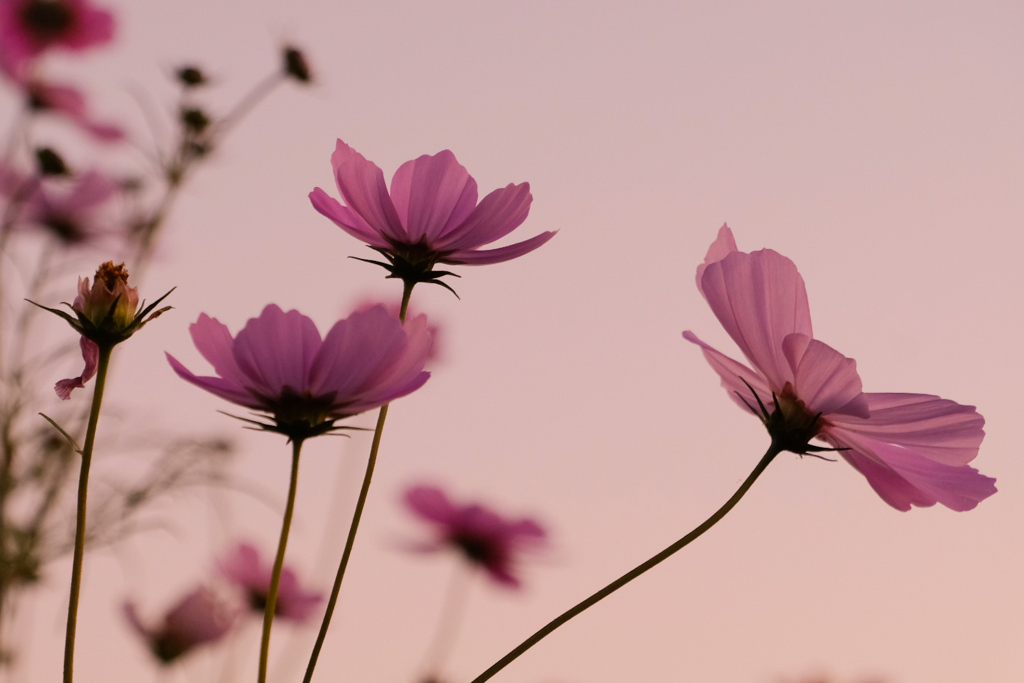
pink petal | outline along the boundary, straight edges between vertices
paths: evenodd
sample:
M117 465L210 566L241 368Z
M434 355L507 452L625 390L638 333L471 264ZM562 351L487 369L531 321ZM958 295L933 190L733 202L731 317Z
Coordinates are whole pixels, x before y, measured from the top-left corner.
M934 461L916 451L832 427L823 436L836 446L850 448L839 453L867 478L870 485L886 502L898 509L906 511L912 506L930 506L938 502L953 510L962 511L973 509L978 503L996 492L995 479L981 475L976 469L966 466L952 466Z
M433 156L425 155L405 163L396 172L391 183L391 197L399 217L406 229L409 245L424 241L434 246L437 239L442 237L465 220L477 204L477 187L475 181L449 150L445 150Z
M707 265L702 277L702 290L717 318L753 366L762 372L774 390L779 391L786 383L793 380L792 371L782 351L782 341L789 334L797 332L813 338L808 304L804 283L792 261L774 251L765 249L754 253L732 252L721 260Z
M253 383L248 376L239 366L234 354L234 340L227 327L214 318L202 313L197 320L189 329L193 342L200 354L212 365L215 372L226 383L225 387L239 393L248 394L248 389ZM188 375L194 377L189 371Z
M869 417L870 413L854 360L846 357L827 345L802 334L795 333L787 336L783 341L783 351L793 371L795 395L803 401L810 412L824 414L830 419L833 414L840 414L863 418Z
M975 458L984 436L984 419L973 406L962 405L933 395L894 393L866 393L866 397L870 411L870 420L858 420L836 415L831 421L845 432L863 435L877 440L894 444L915 451L936 462L953 466L965 465Z
M256 380L267 388L267 396L280 396L286 387L300 395L308 390L307 381L308 372L321 345L321 338L312 320L295 310L285 312L274 304L267 305L258 318L250 319L234 340L234 355L239 367L251 381Z
M389 248L389 243L357 214L347 207L343 206L335 199L318 187L309 194L310 201L318 212L331 220L346 232L371 246L381 248Z
M95 343L83 336L80 340L80 346L85 364L82 374L78 377L60 380L55 384L55 391L62 400L68 400L74 388L84 388L85 383L95 375L98 369L99 351L98 347Z
M356 213L375 231L396 242L409 243L408 235L400 220L394 205L389 195L382 171L374 164L339 139L331 159L335 174L336 183L347 205Z
M195 375L168 353L164 354L175 372L183 379L207 391L233 403L258 410L265 409L265 404L250 391L220 377L200 377Z
M418 515L427 520L443 524L449 523L456 514L456 509L442 490L433 486L418 486L409 489L405 494L404 498L408 507Z
M556 231L547 231L522 242L507 246L489 250L480 250L470 249L458 251L448 254L439 260L440 263L456 265L485 265L508 261L517 258L538 248L544 244L555 235Z
M684 331L683 338L701 347L704 357L721 379L722 386L727 392L730 398L745 410L759 417L757 400L742 380L746 380L769 411L773 409L771 398L773 391L764 378L757 372L719 352L702 341L689 331Z
M707 265L720 261L729 254L738 250L733 234L727 224L723 224L719 231L717 238L710 246L703 263L697 267L696 280L698 290L703 294L703 290L701 280Z
M529 183L522 183L518 185L512 184L489 193L462 223L458 224L441 239L431 243L439 251L456 251L477 248L495 241L508 234L524 222L528 216L532 200Z

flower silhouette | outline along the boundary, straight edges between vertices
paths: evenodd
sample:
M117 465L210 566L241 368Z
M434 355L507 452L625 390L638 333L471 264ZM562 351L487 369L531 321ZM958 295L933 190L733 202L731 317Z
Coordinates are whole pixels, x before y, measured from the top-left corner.
M996 492L995 480L966 465L974 459L984 436L984 419L971 407L927 394L863 393L855 362L813 337L805 284L792 261L769 249L748 253L738 251L730 229L724 225L697 272L697 284L716 316L753 367L749 367L722 354L687 331L683 337L701 347L704 355L732 397L745 409L762 418L780 449L803 453L826 450L808 443L814 437L826 442L867 479L870 485L887 503L900 510L939 503L958 511L973 509L982 500Z
M436 264L479 265L503 262L528 253L548 241L555 232L545 232L513 245L487 250L479 249L510 233L526 220L532 200L528 183L514 184L492 191L477 204L477 183L449 150L433 155L425 155L404 164L395 172L389 192L380 169L339 139L331 159L338 189L347 205L343 205L320 188L315 188L309 196L314 208L348 233L382 254L389 263L376 262L388 269L392 276L411 282L439 282L437 278L451 273L433 270Z
M273 424L257 423L261 428L285 434L292 439L303 439L336 430L335 421L380 406L420 388L430 375L422 369L431 347L426 316L416 316L404 325L381 306L355 313L335 324L322 340L313 320L294 310L286 312L271 303L233 339L226 326L203 313L189 330L199 352L210 362L219 377L198 377L167 353L170 364L180 377L226 400L267 414Z
M405 492L405 501L410 510L420 518L434 527L436 539L414 546L415 550L430 552L451 548L459 551L470 564L482 567L493 580L508 587L517 588L521 582L514 572L515 562L519 553L543 543L546 536L544 529L534 520L527 518L507 520L481 504L453 504L441 489L431 486L416 486Z

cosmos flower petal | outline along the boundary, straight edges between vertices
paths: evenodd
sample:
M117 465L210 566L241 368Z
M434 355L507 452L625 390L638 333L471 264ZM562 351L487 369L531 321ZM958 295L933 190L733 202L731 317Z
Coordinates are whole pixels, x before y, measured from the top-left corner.
M250 319L234 340L234 354L238 365L248 378L258 378L271 395L279 395L287 388L300 395L307 390L307 373L321 344L320 336L313 321L295 310L285 312L274 304L267 305L258 318Z
M403 226L390 196L381 170L374 164L339 139L331 159L338 188L349 207L356 213L374 230L390 240L398 242L407 242L409 238L407 232Z
M791 369L782 352L782 340L791 333L801 333L813 338L806 292L803 281L792 261L774 251L765 249L754 253L732 252L721 260L706 265L702 278L702 290L712 310L727 332L751 363L763 373L774 388L779 389L793 380Z
M849 432L843 429L832 428L828 432L828 439L837 446L850 449L839 451L841 455L866 477L873 489L890 505L905 512L912 506L925 507L940 503L955 511L971 510L981 501L997 492L995 479L985 476L970 466L952 466L934 461L917 451Z
M444 150L436 155L424 155L399 167L392 180L391 195L400 220L406 229L408 241L413 244L423 241L434 244L455 227L460 225L473 211L477 201L477 186L475 181L449 150Z
M246 387L252 387L252 380L239 366L234 354L234 340L226 326L202 312L196 322L191 325L189 329L192 340L200 354L212 365L214 370L226 384L224 388L231 386L235 392L244 393ZM269 388L261 384L259 388L264 391L269 391Z
M80 346L85 364L82 374L78 377L65 379L58 381L55 386L56 393L63 400L69 400L72 391L76 388L84 388L86 382L96 375L98 369L99 353L99 348L96 343L83 336L80 339Z
M842 416L836 416L830 420L843 430L913 450L936 462L953 466L965 465L975 458L984 437L984 419L973 406L964 405L932 395L901 393L866 393L871 418L868 422Z
M321 188L317 187L308 195L312 204L317 211L332 221L346 232L373 247L386 248L390 245L361 216L331 197Z
M439 251L456 251L475 248L489 244L508 234L524 222L528 216L532 201L529 183L512 184L489 193L463 222L440 239L436 241L435 246Z
M723 260L728 254L739 251L732 232L726 223L722 225L716 239L709 248L703 263L698 266L696 274L696 281L698 290L703 294L702 277L708 265Z
M553 231L546 231L522 242L502 247L488 250L466 249L448 254L442 258L440 262L455 265L486 265L508 261L531 252L544 244L557 233Z
M442 523L446 523L454 517L455 509L445 493L439 487L422 485L409 488L404 495L404 499L409 508L426 520Z
M168 361L174 371L183 379L194 385L233 403L258 410L264 407L263 402L251 392L223 378L207 376L203 377L197 376L187 369L176 359L168 353L164 353Z
M795 333L787 336L783 341L783 351L793 371L795 393L803 401L810 412L827 414L831 417L836 414L849 415L863 419L871 416L854 360L846 357L826 344L802 334Z
M770 400L773 392L761 374L728 357L702 341L689 331L684 331L683 338L701 347L704 357L721 379L722 385L732 400L745 410L759 417L757 398L761 399L770 411L772 407ZM742 380L746 381L757 393L757 397L753 396L750 390Z

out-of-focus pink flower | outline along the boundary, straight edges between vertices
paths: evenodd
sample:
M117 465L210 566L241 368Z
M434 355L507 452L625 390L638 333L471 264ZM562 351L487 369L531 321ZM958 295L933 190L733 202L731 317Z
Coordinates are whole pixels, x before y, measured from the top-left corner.
M152 653L163 663L168 664L199 646L217 641L229 631L236 617L234 612L208 588L200 587L187 595L164 616L162 623L156 626L147 626L140 620L133 602L126 602L123 608L130 625L143 637Z
M435 281L442 273L432 272L435 264L482 265L506 261L528 253L548 241L555 232L545 232L525 241L495 249L479 249L507 235L526 220L532 199L528 183L514 184L493 191L477 204L477 184L449 150L445 150L433 156L425 155L401 165L393 177L389 194L381 169L339 139L331 159L338 189L347 206L343 205L320 188L315 188L309 195L314 208L347 232L387 257L391 265L384 264L394 276L413 281Z
M18 224L39 226L65 245L78 245L98 238L108 231L104 228L108 201L117 193L118 186L113 180L95 171L89 171L69 178L48 176L44 177L22 175L11 167L0 164L0 193L18 204L14 220Z
M114 34L114 18L110 12L94 7L86 0L0 0L0 52L5 53L6 58L16 63L23 63L50 49L57 48L78 51L111 41Z
M248 604L252 610L262 615L266 607L273 569L272 564L263 564L255 547L246 543L240 543L233 552L219 562L218 567L223 575L244 591ZM294 571L286 566L282 569L275 606L275 616L300 623L308 619L323 600L323 595L319 593L306 592L299 586L298 579Z
M113 142L121 140L126 136L123 129L113 124L96 121L89 114L84 94L77 88L67 85L60 85L38 81L29 81L24 86L31 106L34 110L59 114L101 142Z
M508 520L480 504L459 505L452 503L442 490L433 486L416 486L405 492L404 500L411 511L434 527L436 538L432 541L414 546L417 551L436 551L451 548L461 552L467 561L484 569L493 580L508 587L517 588L521 582L514 572L517 557L522 551L536 548L545 542L546 532L535 520L528 518Z
M266 429L302 439L334 430L334 421L380 406L420 388L430 375L422 370L431 345L425 316L418 316L403 325L381 306L355 313L335 324L322 340L314 322L294 309L287 313L271 303L258 318L252 318L234 339L225 325L203 313L189 329L198 351L212 364L219 377L197 377L169 354L167 358L180 377L228 401L268 414L274 425L260 424Z
M984 419L973 408L931 395L898 393L864 393L854 361L813 337L805 285L792 260L768 249L750 253L739 252L730 229L724 225L697 272L697 284L716 316L749 361L752 368L723 355L687 331L683 337L701 347L705 358L720 377L723 386L740 406L763 419L778 444L799 454L821 449L807 444L812 437L825 441L866 478L871 486L887 503L900 510L939 503L958 511L973 509L982 500L996 492L995 480L966 465L975 458L984 436Z

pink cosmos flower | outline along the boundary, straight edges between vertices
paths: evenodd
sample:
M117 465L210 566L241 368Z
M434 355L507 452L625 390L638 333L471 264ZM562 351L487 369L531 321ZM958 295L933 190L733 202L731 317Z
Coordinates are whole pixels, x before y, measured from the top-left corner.
M749 361L751 368L722 354L686 331L683 337L698 345L728 392L741 407L762 418L779 445L798 454L823 449L807 444L812 437L826 442L867 479L870 485L887 503L900 510L939 503L958 511L973 509L982 500L996 492L993 479L966 465L975 458L984 436L984 420L974 408L927 394L863 393L855 362L813 337L805 284L792 261L769 249L749 253L739 252L728 226L723 226L697 273L697 285L723 326Z
M244 592L249 606L253 612L262 616L265 610L270 586L273 568L271 564L263 564L255 547L246 543L240 543L231 554L224 558L218 565L220 572ZM308 619L323 600L323 594L303 591L299 584L295 572L287 567L283 567L280 579L275 607L275 616L300 623Z
M123 608L128 621L137 633L143 637L152 653L164 664L168 664L199 646L217 641L229 631L237 615L207 587L200 587L187 595L165 615L161 624L157 626L147 626L140 620L133 602L126 602Z
M431 349L426 359L428 363L433 364L443 359L442 328L432 317L427 328L431 338ZM390 303L381 303L374 299L367 298L358 303L354 308L355 311L365 311L377 305L384 305L388 313L395 317L399 317L401 306L400 300L395 300ZM410 306L407 312L407 319L416 317L415 307Z
M117 193L118 186L113 180L95 171L90 171L70 177L39 176L25 176L12 167L0 163L0 193L18 204L14 220L19 224L39 226L64 245L77 245L97 239L104 234L108 202Z
M382 264L395 276L411 282L433 281L445 273L432 271L435 263L479 265L503 262L528 253L548 241L555 232L545 232L522 242L494 249L479 249L510 233L526 219L532 200L528 183L512 184L489 193L478 205L476 182L450 151L445 150L433 156L425 155L401 165L393 177L389 194L381 169L339 139L331 159L338 189L347 206L343 205L320 188L315 188L309 196L314 208L348 233L384 255L390 264Z
M5 53L6 58L16 63L23 63L52 48L59 48L78 51L108 42L114 37L114 19L110 12L94 7L86 0L0 0L0 52Z
M203 313L189 329L198 350L213 366L219 377L197 377L168 353L169 364L182 378L228 401L268 414L274 424L257 423L263 428L285 434L293 439L302 439L335 430L334 421L384 405L421 387L430 375L422 369L431 346L425 315L407 321L404 326L381 306L355 313L335 324L322 340L314 322L294 309L287 313L271 303L258 318L252 318L234 339L225 325Z
M442 490L433 486L417 486L409 489L404 496L406 504L413 513L435 528L435 540L414 546L416 550L429 552L452 548L462 553L467 561L484 569L494 581L511 588L518 588L521 580L513 573L518 554L544 543L547 533L535 520L527 518L508 520L480 504L459 505L452 503Z

